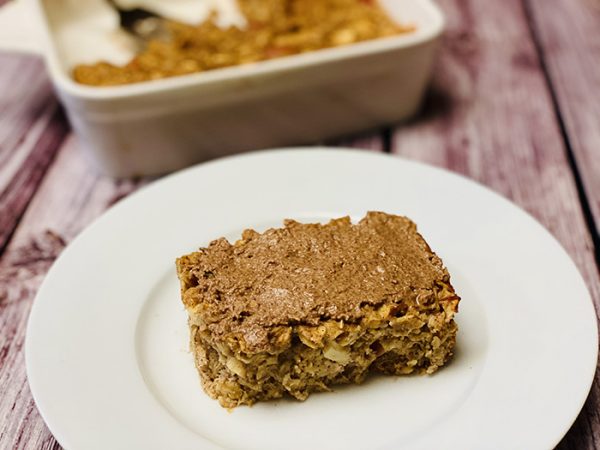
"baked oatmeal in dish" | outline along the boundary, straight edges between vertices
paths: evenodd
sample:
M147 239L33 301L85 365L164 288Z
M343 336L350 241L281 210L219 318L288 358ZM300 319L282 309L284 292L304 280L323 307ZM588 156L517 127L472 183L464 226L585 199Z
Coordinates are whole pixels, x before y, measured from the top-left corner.
M200 72L225 67L256 62L311 51L406 33L413 31L414 26L398 24L390 18L376 0L237 0L238 7L246 21L246 28L233 27L219 28L215 14L196 26L170 21L166 24L169 38L150 41L146 47L125 66L117 66L104 61L89 65L77 65L73 71L73 78L79 83L96 86L120 85Z
M182 299L189 316L191 347L204 390L224 407L230 408L289 395L299 400L305 400L311 392L326 391L336 384L361 383L370 371L394 375L417 373L432 374L452 357L457 330L454 319L460 299L450 283L450 277L440 258L430 248L409 218L371 211L359 223L353 225L348 217L333 220L326 224L303 224L287 219L283 228L266 230L262 235L252 230L244 231L240 240L232 244L223 238L214 241L207 247L178 259L176 264L181 286Z

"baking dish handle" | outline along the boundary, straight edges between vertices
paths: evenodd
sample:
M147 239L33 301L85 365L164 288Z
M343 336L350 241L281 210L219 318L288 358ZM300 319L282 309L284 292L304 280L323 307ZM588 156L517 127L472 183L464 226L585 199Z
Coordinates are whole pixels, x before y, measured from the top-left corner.
M31 8L28 1L20 0L13 0L0 7L0 51L7 51L38 54L42 53L33 21Z

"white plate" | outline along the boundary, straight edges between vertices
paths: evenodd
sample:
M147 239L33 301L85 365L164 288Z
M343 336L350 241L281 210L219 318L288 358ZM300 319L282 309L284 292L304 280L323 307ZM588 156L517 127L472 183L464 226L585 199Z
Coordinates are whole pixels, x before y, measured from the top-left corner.
M27 374L37 406L59 442L68 449L203 449L223 447L241 449L368 449L372 448L449 449L515 448L546 449L555 445L571 425L589 392L597 360L597 326L593 307L583 280L564 250L542 226L508 201L473 182L444 171L394 157L351 151L301 149L257 153L210 162L167 177L116 205L75 240L52 267L36 298L29 322L26 348ZM456 356L450 365L431 377L375 377L362 386L341 387L333 393L312 395L304 404L287 400L237 408L230 414L202 392L187 344L186 316L180 301L173 259L222 235L235 239L247 226L261 229L279 225L284 217L314 222L344 215L360 218L368 209L403 214L415 219L425 237L448 266L458 293L462 296L458 321L460 329Z

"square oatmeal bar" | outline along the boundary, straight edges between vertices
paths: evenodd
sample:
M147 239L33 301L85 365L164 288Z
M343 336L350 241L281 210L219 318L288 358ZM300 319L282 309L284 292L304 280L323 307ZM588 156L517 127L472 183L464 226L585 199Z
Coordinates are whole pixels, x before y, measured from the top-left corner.
M251 230L244 231L241 239L232 244L223 238L213 241L208 247L177 259L177 267L183 302L189 315L191 346L204 390L223 406L229 408L290 395L300 400L306 399L311 392L328 390L335 384L362 382L370 370L388 374L433 373L452 357L457 328L453 319L460 300L450 282L450 277L440 258L432 251L410 219L372 211L356 225L347 217L333 220L326 224L303 224L287 219L283 228L268 230L261 234Z

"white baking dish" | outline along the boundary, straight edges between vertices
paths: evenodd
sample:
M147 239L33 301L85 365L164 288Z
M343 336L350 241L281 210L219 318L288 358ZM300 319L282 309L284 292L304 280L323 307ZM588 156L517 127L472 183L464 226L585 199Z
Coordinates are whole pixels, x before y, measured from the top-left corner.
M430 75L436 45L445 21L437 6L430 0L381 0L390 15L417 27L414 33L261 62L140 84L102 88L78 85L69 76L74 47L89 46L92 38L73 39L73 29L79 21L93 18L95 25L116 26L116 18L110 10L98 8L98 0L20 0L18 4L0 9L0 45L15 43L22 49L29 50L36 47L28 32L16 37L24 25L9 27L20 13L28 20L34 19L50 76L74 128L94 161L102 172L118 177L165 173L213 157L253 149L314 142L403 120L417 111ZM96 39L97 46L102 47L103 39Z

